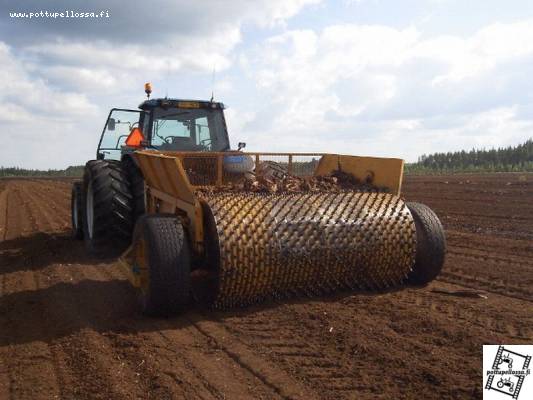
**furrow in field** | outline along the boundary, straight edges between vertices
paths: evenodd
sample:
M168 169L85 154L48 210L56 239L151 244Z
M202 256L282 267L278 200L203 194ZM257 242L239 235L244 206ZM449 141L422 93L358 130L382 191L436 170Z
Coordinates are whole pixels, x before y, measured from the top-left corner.
M0 314L4 315L2 332L0 336L0 350L4 364L4 380L9 379L9 398L18 399L45 399L57 397L61 394L60 379L54 353L46 340L48 327L46 319L42 319L42 315L36 313L42 299L27 295L31 293L40 293L40 282L32 270L23 270L7 274L3 270L5 288L0 299ZM37 220L28 203L17 187L10 182L10 188L7 215L7 238L1 243L2 251L0 258L4 267L14 267L9 264L9 249L3 248L7 241L15 239L18 235L31 233L38 229ZM35 340L28 342L23 341L29 331L35 336Z
M504 296L527 301L533 301L533 294L530 286L524 288L502 281L491 280L477 276L473 276L465 274L448 271L444 271L439 277L438 279L444 282L456 284L475 289L478 289Z

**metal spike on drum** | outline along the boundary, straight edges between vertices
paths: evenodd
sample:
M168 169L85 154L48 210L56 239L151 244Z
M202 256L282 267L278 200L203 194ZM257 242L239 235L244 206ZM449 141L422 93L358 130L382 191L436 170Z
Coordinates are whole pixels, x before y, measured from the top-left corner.
M338 193L294 193L290 194L230 193L219 193L208 196L205 200L214 215L219 242L220 259L219 288L214 303L216 307L226 307L259 301L269 297L303 294L322 294L341 289L382 289L400 284L411 269L415 261L416 235L414 222L403 200L391 194L373 193L342 192Z

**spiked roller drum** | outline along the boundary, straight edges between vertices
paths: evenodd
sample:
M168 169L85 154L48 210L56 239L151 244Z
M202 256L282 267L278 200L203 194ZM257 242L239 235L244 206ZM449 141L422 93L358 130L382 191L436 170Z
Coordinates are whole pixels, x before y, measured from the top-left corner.
M397 196L379 193L341 192L337 193L302 193L280 194L244 193L219 193L203 197L209 236L213 236L210 248L210 259L216 261L216 281L213 302L216 307L228 307L253 303L269 298L277 298L295 295L320 295L344 289L384 289L397 286L404 281L415 263L416 243L416 232L414 220L404 201Z

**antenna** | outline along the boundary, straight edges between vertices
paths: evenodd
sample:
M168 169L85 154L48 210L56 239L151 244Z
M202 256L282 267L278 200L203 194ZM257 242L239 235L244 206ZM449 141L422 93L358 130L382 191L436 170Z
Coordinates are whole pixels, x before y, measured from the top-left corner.
M165 99L169 98L168 97L168 83L170 72L170 62L167 58L166 63L166 67L167 67L166 71L165 88Z
M213 66L212 79L212 90L210 102L213 102L214 98L214 88L215 84L216 70L216 66L217 65Z

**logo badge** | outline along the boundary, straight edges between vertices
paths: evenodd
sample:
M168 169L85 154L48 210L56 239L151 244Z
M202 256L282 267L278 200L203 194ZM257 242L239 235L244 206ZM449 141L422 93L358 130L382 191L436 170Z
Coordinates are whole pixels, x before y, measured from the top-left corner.
M483 345L484 389L484 399L531 399L533 395L533 378L529 378L531 357L533 353L533 345Z

